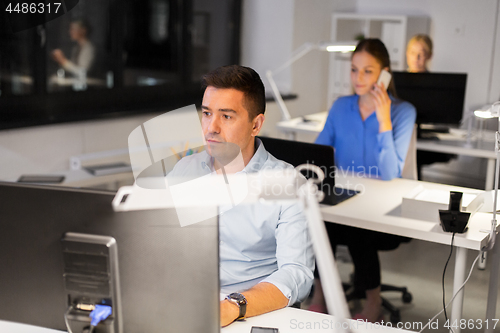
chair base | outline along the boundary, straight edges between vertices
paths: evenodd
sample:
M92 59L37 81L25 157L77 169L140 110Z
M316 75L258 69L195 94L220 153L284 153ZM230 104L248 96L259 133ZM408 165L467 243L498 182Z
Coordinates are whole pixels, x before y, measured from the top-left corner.
M352 285L347 283L343 283L344 291L346 291L346 299L349 303L349 301L354 300L365 299L366 295L365 291L355 289ZM386 298L382 297L382 305L385 310L390 313L390 323L396 324L401 321L400 310L391 304ZM410 303L412 300L412 294L408 291L406 287L398 287L390 285L382 284L381 287L381 292L389 291L400 292L402 293L402 299L403 303Z

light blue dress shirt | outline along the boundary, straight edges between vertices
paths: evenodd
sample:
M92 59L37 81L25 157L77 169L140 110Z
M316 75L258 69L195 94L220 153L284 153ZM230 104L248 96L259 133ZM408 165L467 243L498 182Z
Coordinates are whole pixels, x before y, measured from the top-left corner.
M255 204L240 204L233 208L221 207L219 216L220 258L220 277L221 293L226 294L248 290L259 282L267 282L276 286L289 300L289 305L303 300L309 293L313 282L314 256L306 219L299 204L272 204L259 203ZM205 151L200 153L185 157L178 162L168 177L195 177L213 173L211 156ZM256 152L242 172L247 173L257 172L264 169L293 168L288 164L279 160L266 151L261 141L256 139Z
M363 121L358 105L359 95L352 95L338 98L330 109L325 125L315 142L319 144L330 145L335 148L335 164L338 168L366 176L372 176L387 180L400 177L404 165L416 118L416 110L412 104L393 98L390 94L391 102L391 112L392 130L379 133L379 124L375 112Z

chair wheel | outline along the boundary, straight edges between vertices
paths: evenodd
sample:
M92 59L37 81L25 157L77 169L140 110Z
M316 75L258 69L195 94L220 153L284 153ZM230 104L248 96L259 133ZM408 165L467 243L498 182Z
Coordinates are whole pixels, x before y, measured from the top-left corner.
M412 299L412 294L408 292L404 292L406 293L403 293L402 298L403 302L406 303L411 303Z
M397 312L399 313L392 313L390 316L390 322L395 325L401 321L401 317L399 311Z

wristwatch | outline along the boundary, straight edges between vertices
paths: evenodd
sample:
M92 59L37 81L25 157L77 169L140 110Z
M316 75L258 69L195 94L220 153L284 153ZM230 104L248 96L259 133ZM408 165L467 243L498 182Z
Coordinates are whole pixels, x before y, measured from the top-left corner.
M239 315L237 319L235 320L238 320L244 318L246 314L246 311L247 301L243 294L237 293L232 293L228 295L227 294L226 299L229 301L235 304L239 307Z

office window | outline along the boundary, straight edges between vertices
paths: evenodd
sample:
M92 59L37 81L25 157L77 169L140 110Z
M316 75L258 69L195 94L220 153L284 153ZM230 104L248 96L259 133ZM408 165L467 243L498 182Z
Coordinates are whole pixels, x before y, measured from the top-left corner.
M66 12L53 19L16 33L9 32L7 20L0 20L0 129L57 123L171 110L201 101L200 79L203 74L221 65L235 64L239 63L239 33L241 0L81 0Z
M168 84L180 84L182 72L180 60L180 27L182 19L179 15L181 3L177 1L163 0L129 0L123 2L124 10L124 34L122 58L124 63L123 76L123 86L150 86Z
M198 0L194 0L190 25L191 39L191 47L192 51L190 61L191 75L192 81L199 82L200 77L209 71L221 66L226 65L234 64L234 59L239 59L239 54L234 52L231 46L238 39L239 33L239 2L232 0L214 0L210 1Z
M23 31L13 34L6 34L4 29L0 34L0 97L29 95L34 92L34 58L35 40L34 31Z
M48 92L81 91L97 88L113 88L113 74L110 67L110 43L109 0L94 1L90 0L81 0L71 11L66 14L46 23L46 83Z

